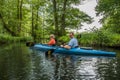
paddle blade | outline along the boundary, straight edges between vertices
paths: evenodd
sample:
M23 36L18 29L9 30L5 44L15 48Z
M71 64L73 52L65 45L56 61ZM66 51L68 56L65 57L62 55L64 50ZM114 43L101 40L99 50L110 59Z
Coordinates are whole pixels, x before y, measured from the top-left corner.
M35 43L33 42L26 42L26 46L31 47L35 45Z

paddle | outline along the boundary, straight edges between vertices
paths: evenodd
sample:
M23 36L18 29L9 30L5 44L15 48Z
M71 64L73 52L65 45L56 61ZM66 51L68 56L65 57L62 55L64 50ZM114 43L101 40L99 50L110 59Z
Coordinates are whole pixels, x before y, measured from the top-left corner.
M91 47L79 47L82 49L89 50L93 50L93 48Z

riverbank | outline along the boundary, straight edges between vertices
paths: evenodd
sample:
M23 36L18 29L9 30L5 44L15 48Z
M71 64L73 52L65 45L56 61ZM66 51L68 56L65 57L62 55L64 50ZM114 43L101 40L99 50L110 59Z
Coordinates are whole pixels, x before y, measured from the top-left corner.
M20 37L15 37L8 35L0 35L0 44L2 45L11 43L16 42L25 42L31 40L31 38L29 37L24 37L26 36Z
M81 38L77 39L79 40L79 44L89 46L98 46L105 47L116 48L120 48L120 34L107 32L102 33L104 32L99 32L95 33L84 33L80 35L82 35Z

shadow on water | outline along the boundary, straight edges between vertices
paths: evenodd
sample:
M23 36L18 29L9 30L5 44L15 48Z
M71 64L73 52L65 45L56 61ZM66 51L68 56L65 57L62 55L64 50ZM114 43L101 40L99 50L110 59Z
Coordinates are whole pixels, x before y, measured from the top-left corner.
M58 54L54 54L51 56L46 56L44 52L37 51L35 50L31 50L28 48L23 44L11 44L13 45L3 46L0 49L0 80L114 80L119 80L120 72L120 59L119 55L116 57L110 57L86 56L70 55ZM120 51L117 52L120 53Z

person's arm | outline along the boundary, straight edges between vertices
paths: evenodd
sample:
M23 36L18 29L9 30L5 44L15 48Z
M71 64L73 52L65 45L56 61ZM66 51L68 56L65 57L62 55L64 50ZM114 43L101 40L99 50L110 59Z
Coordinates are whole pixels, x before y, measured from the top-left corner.
M67 49L71 49L73 47L71 47L73 44L74 43L73 40L70 40L68 44L69 45L61 46L62 47Z
M66 46L62 46L67 49L71 49L71 46L67 45L64 45Z
M69 45L65 45L64 48L69 49L71 49L73 44L74 44L74 41L72 40L70 40L68 44Z

